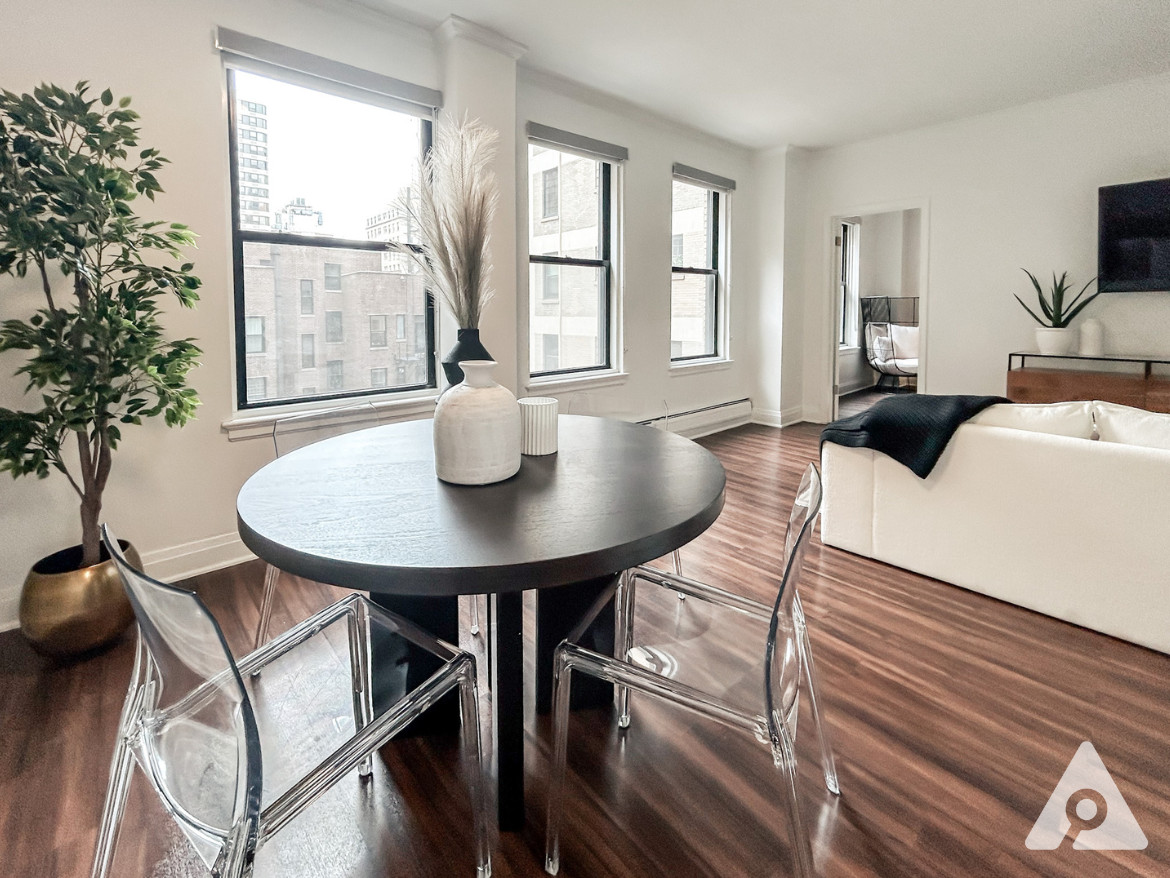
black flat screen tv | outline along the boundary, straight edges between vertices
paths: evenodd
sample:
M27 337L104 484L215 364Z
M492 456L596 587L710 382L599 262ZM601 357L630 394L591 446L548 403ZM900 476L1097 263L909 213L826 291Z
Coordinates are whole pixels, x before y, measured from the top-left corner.
M1102 292L1170 291L1170 178L1102 187L1099 191L1099 218L1098 287Z

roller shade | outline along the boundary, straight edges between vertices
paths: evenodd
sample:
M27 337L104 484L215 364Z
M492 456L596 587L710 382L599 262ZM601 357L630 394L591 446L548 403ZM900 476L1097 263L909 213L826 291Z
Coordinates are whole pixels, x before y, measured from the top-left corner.
M609 161L618 162L627 161L629 154L627 148L533 122L527 122L527 134L530 141Z
M673 166L673 176L677 179L709 188L727 191L734 191L737 183L731 179L697 169L676 162Z
M374 104L418 116L431 117L443 104L443 97L440 91L400 80L224 28L218 27L215 36L215 47L223 54L226 65L323 91L342 97Z

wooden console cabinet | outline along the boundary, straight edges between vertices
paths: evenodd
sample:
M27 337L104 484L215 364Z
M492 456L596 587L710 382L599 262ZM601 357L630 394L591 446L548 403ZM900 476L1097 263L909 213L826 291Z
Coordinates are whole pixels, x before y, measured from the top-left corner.
M1009 356L1005 395L1015 403L1041 403L1083 400L1101 400L1170 414L1170 377L1153 374L1153 365L1170 365L1170 358L1164 357L1062 355L1058 357L1031 352L1012 352ZM1101 363L1118 363L1141 367L1141 371L1104 371L1088 368L1060 368L1061 361L1093 361ZM1042 361L1044 365L1027 366L1029 360Z

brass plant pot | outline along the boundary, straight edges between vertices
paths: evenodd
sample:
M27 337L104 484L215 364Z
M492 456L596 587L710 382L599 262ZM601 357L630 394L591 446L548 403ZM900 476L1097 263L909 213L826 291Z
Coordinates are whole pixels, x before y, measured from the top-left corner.
M38 561L29 572L23 586L19 611L21 631L32 647L40 654L56 658L72 658L109 644L118 639L135 617L115 565L107 556L103 547L103 561L91 567L79 568L82 547L78 545L59 551ZM119 543L131 564L141 570L141 560L136 550L126 541Z

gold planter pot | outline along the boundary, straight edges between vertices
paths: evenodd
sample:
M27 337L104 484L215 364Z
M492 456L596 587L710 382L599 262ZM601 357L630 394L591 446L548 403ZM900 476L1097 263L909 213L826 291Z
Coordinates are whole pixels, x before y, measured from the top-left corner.
M73 546L39 560L29 572L22 590L19 613L21 632L36 651L50 657L71 658L112 643L127 629L134 616L115 565L108 559L94 566L78 569L81 557L81 546ZM128 542L119 542L129 561L138 569L142 568L140 556Z

